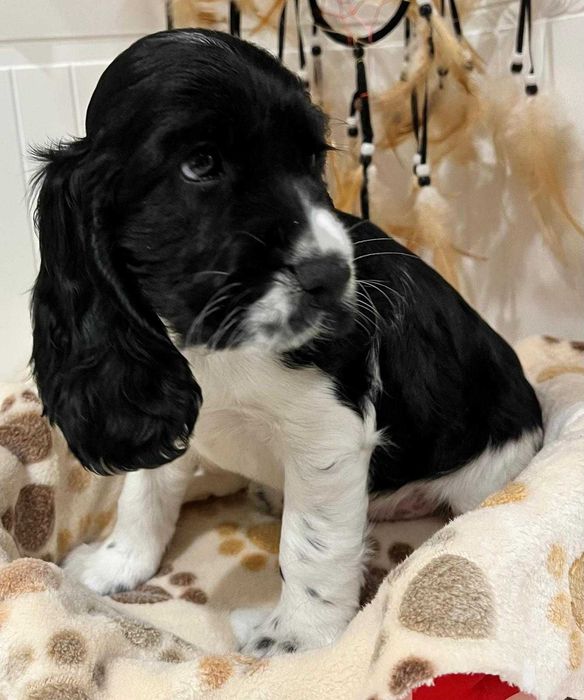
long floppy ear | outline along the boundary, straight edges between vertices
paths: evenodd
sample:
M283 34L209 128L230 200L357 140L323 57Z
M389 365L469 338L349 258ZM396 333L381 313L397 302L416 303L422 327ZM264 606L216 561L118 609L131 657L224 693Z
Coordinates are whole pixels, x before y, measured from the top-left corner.
M34 373L47 417L61 429L72 451L87 468L101 474L145 468L153 468L177 458L186 450L201 402L201 393L187 362L171 342L160 319L148 305L115 247L115 211L111 192L115 191L115 169L106 157L90 153L90 145L83 138L40 153L45 163L37 178L40 187L36 216L42 260L32 299Z

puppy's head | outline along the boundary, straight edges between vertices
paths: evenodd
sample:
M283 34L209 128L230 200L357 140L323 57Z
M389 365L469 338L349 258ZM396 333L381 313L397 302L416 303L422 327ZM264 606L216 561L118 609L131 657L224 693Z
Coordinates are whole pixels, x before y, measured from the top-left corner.
M86 137L44 152L37 215L42 262L33 295L34 371L48 417L59 426L82 463L98 473L159 466L184 452L201 403L201 392L179 348L195 345L218 349L247 345L278 353L296 348L320 335L347 329L353 292L352 249L347 234L334 215L322 178L326 146L324 117L308 100L299 80L264 51L226 35L199 29L157 33L138 41L115 60L100 79L87 111Z

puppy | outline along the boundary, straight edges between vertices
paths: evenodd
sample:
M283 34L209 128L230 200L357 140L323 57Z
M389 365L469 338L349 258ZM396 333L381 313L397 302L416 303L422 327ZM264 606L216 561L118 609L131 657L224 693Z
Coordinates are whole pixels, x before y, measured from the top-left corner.
M33 293L34 371L47 416L59 426L81 463L97 474L127 473L114 531L104 543L77 549L65 564L81 581L102 594L132 587L154 574L175 525L192 462L186 446L206 460L285 492L280 560L282 590L279 604L250 634L243 651L260 655L310 649L334 642L356 612L364 560L368 502L375 518L417 516L445 503L457 514L471 508L520 473L541 444L541 410L513 351L436 272L373 225L334 210L322 177L327 146L325 118L311 103L297 78L263 50L219 32L181 29L147 36L122 53L102 75L87 110L86 136L44 152L37 215L42 263Z

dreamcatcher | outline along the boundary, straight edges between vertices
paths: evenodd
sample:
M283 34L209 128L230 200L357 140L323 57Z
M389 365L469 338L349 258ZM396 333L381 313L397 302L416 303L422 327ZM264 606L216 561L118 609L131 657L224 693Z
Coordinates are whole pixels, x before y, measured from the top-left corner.
M476 147L477 132L491 139L501 162L506 163L508 173L528 186L547 243L561 256L558 228L554 225L558 215L583 235L584 231L569 210L564 179L570 154L576 151L569 125L560 123L549 98L538 93L533 57L531 0L520 0L515 49L510 71L524 76L524 90L518 90L511 107L501 80L494 88L481 78L483 63L463 34L462 19L474 0L257 0L268 4L260 10L255 0L232 0L225 7L225 0L170 0L173 7L190 7L192 18L178 24L211 24L211 19L240 36L242 15L254 19L248 38L269 27L277 32L277 54L283 61L287 39L295 42L297 71L315 100L325 108L323 41L343 47L353 55L355 84L348 92L347 151L331 151L327 174L337 208L359 214L404 239L413 250L429 250L434 266L457 287L459 257L470 254L457 248L452 239L453 221L448 201L442 196L435 167L447 158L465 165L481 160ZM398 222L391 220L383 204L372 206L371 185L378 179L374 191L381 191L375 164L379 151L395 149L406 140L414 143L412 187ZM381 94L371 96L366 65L366 50L399 28L403 31L404 43L403 66L397 81ZM304 40L303 29L310 33L309 43ZM372 113L376 116L374 134ZM310 47L310 61L305 46Z

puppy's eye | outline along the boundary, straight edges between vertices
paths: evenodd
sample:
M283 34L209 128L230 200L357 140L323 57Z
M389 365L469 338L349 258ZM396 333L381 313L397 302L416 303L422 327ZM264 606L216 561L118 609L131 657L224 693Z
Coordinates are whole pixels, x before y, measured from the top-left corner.
M221 160L219 155L215 150L210 147L202 147L195 152L185 161L181 165L181 173L187 179L194 182L200 182L215 179L221 174Z

